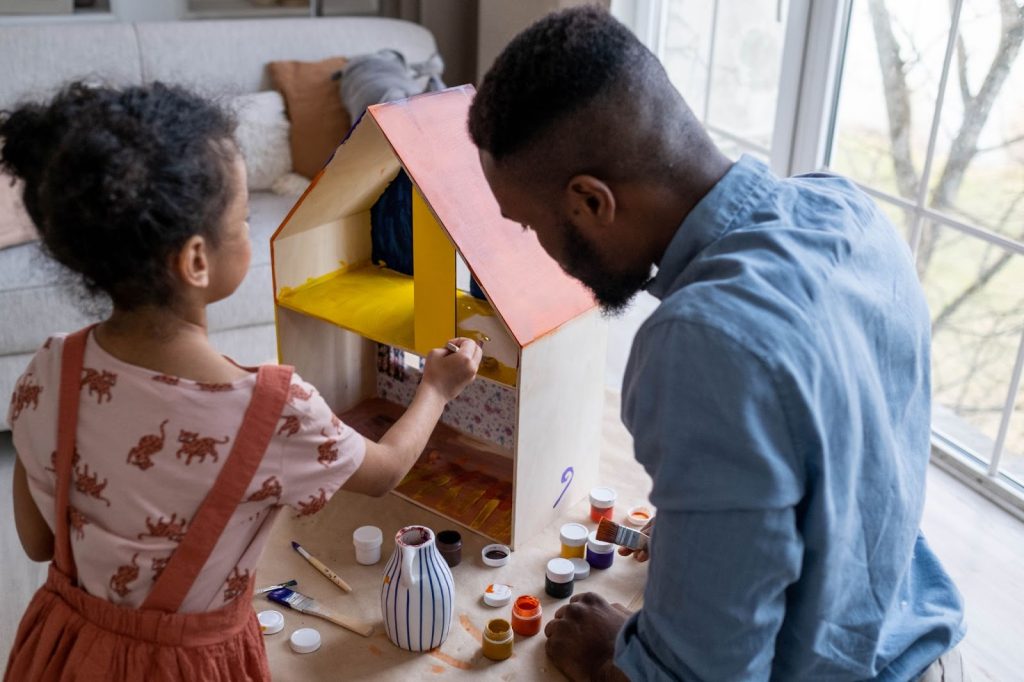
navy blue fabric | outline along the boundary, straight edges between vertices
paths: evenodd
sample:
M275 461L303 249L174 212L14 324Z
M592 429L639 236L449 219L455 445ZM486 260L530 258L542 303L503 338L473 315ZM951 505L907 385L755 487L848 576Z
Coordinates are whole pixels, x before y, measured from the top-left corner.
M373 263L378 264L407 275L413 275L412 198L412 183L404 170L400 169L396 177L388 186L371 209L371 239L372 243L371 258Z

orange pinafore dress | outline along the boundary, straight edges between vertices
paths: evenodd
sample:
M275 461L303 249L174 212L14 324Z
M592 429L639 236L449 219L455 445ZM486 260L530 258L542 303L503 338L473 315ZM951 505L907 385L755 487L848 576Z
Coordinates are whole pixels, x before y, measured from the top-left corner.
M87 593L76 584L77 573L70 545L68 506L83 361L88 328L66 338L62 354L55 497L55 555L46 582L34 596L20 624L4 678L6 682L93 680L109 682L120 680L188 680L198 682L229 680L270 680L269 670L259 625L251 605L252 583L237 599L215 611L188 613L177 612L254 476L287 399L293 369L279 366L260 367L254 392L231 452L211 489L197 511L196 518L139 609L122 607Z

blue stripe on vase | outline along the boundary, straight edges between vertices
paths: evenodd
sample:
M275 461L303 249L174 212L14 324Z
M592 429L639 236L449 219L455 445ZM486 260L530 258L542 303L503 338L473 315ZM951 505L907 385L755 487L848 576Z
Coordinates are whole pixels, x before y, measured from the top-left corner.
M392 620L387 617L387 612L391 597L391 590L394 580L394 573L398 563L396 560L397 555L393 554L384 572L388 579L386 588L382 588L381 599L381 605L384 622L389 639L394 641L395 637L395 633Z
M423 550L421 549L418 553L420 575L420 579L418 583L419 599L419 651L423 651L423 643L422 639L423 631L423 624L422 620L423 614L423 594L424 590L423 583L424 574L423 567Z
M406 597L405 615L406 617L406 627L407 647L410 651L412 650L411 641L411 629L409 611L411 600L411 590L407 589L405 593Z
M436 617L436 596L434 588L434 582L436 575L436 568L434 565L434 557L432 552L428 558L428 565L431 595L431 607L432 611L431 622L431 631L430 648L432 651L435 647Z
M402 561L399 560L398 564L398 569L396 573L395 584L395 592L393 606L394 625L396 637L396 644L401 648L401 642L399 626L398 613L399 590L401 586L402 568Z

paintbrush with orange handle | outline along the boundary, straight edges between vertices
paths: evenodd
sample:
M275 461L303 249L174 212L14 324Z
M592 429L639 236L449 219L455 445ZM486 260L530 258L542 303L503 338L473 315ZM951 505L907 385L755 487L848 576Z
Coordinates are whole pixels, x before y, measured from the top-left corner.
M628 528L607 519L602 519L596 532L596 539L601 542L610 543L636 551L646 548L650 539L648 535L640 531Z

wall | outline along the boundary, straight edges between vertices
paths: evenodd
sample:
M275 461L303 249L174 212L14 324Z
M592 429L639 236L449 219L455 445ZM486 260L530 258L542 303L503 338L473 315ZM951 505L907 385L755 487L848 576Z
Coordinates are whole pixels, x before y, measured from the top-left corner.
M611 0L601 0L597 2L582 0L517 0L513 2L506 2L502 0L479 0L479 14L477 64L477 78L481 80L498 55L513 37L534 22L550 12L577 5L596 4L608 8Z

